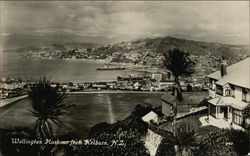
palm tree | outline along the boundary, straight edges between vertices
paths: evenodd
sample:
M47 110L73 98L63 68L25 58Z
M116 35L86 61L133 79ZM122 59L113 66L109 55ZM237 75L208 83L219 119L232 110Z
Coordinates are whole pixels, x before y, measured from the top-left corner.
M183 76L189 76L194 72L193 70L194 62L189 58L189 54L178 49L171 49L173 50L169 50L168 53L165 53L163 54L164 58L164 66L170 71L171 71L174 77L175 85L174 83L172 95L175 96L175 91L176 93L176 99L180 101L183 99L182 96L182 94L180 82L180 77ZM174 110L175 108L174 119L174 123L176 122L177 108L176 104L175 103Z
M184 120L177 124L176 124L172 131L174 133L174 137L168 138L173 145L174 145L176 156L194 156L199 144L199 137L197 134L197 124L195 127L195 123L191 121Z
M29 96L31 100L32 110L30 110L33 116L37 118L35 125L35 130L38 134L39 137L43 140L47 139L48 138L52 138L53 134L53 132L52 123L58 126L64 126L63 122L60 118L62 114L63 115L67 113L67 109L73 106L74 105L66 104L65 101L66 96L63 92L58 92L58 89L50 86L50 82L45 78L44 78L38 82L33 86L29 92Z

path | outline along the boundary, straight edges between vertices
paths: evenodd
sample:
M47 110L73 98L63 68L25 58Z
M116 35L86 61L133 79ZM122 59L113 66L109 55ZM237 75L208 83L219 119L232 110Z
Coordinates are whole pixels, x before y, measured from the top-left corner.
M20 96L11 98L3 99L0 100L0 108L7 105L20 100L25 98L29 95L24 95Z

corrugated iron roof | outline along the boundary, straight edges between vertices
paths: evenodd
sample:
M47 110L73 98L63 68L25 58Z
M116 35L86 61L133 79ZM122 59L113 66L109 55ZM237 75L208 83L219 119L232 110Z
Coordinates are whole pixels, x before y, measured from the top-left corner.
M230 106L237 109L242 110L249 106L249 103L248 103L234 99L233 97L216 97L208 101L210 103L216 106Z
M207 75L207 77L212 78L218 80L215 84L224 85L228 83L232 84L246 88L249 88L250 90L250 57L249 57L245 59L227 67L227 73L222 78L220 71L217 71L211 74Z
M162 96L162 100L169 104L174 105L176 103L178 105L197 105L201 103L207 96L208 98L208 93L206 92L183 92L182 94L183 98L184 99L180 101L176 99L176 96L173 96L169 93L167 93Z

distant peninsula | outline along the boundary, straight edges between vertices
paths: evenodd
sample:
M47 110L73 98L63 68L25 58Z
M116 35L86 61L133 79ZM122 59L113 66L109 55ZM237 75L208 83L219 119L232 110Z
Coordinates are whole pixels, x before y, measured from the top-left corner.
M108 44L80 43L75 43L55 44L44 46L24 48L19 50L25 52L25 56L29 58L63 59L78 60L76 59L99 60L104 60L108 62L119 63L130 63L136 65L147 65L157 67L161 67L163 57L162 53L164 53L173 48L178 48L189 53L191 58L195 61L198 67L205 67L209 74L213 70L218 68L219 64L217 63L221 56L226 56L229 63L230 64L234 63L249 56L249 45L233 45L217 43L209 42L204 42L177 38L166 36L167 37L151 38L147 38L139 39L127 42Z

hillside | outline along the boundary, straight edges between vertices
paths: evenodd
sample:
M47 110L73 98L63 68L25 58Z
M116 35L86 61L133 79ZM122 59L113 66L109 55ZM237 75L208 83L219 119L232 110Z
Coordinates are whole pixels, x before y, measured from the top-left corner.
M249 55L249 47L246 45L230 45L218 43L203 42L176 38L167 36L162 38L148 38L140 39L128 42L124 42L113 44L107 44L103 45L97 44L75 43L59 44L55 44L48 46L28 48L22 49L27 52L28 52L27 56L32 58L33 57L45 58L68 59L92 59L90 60L103 59L112 62L126 63L130 63L144 65L158 66L158 67L162 65L162 54L173 48L178 48L187 52L190 53L191 57L199 66L203 66L209 64L209 67L214 68L218 68L218 63L221 57L225 55L229 62L229 63L233 63L246 57Z
M93 56L103 59L107 59L114 62L127 62L145 64L152 64L151 60L153 59L154 63L158 64L162 53L166 52L170 49L174 48L178 48L188 52L192 55L202 56L207 55L215 56L216 57L225 56L229 59L239 59L247 56L249 51L247 45L229 45L217 43L212 43L195 41L170 37L166 37L162 38L149 38L137 40L130 42L125 42L117 44L104 46L96 49L91 52Z
M12 49L23 48L36 47L47 46L55 44L57 45L61 44L62 45L70 43L83 43L102 44L109 44L113 42L112 39L109 38L104 36L80 36L68 34L61 35L39 35L21 34L11 34L13 35L4 36L0 36L3 48L6 49Z

